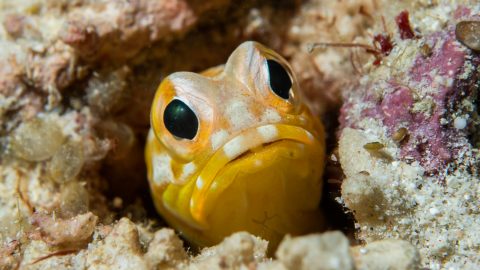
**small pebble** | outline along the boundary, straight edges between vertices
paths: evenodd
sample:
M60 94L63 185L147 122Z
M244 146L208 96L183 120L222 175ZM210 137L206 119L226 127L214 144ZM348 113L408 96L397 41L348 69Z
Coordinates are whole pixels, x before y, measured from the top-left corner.
M457 24L455 30L456 38L466 46L471 49L474 50L480 50L480 21L462 21Z
M460 117L456 117L454 120L454 127L457 129L464 129L467 125L467 120L464 118Z
M112 203L114 208L118 209L122 208L123 204L123 202L122 198L118 197L116 197L114 198Z
M438 215L440 212L437 208L433 207L429 209L430 214L434 216Z

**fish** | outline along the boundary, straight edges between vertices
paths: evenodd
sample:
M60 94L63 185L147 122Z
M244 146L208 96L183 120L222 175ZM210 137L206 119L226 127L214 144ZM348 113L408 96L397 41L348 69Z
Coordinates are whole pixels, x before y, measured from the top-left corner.
M319 208L322 193L322 178L325 162L325 130L319 118L314 116L303 101L298 82L288 62L279 54L255 41L246 41L238 46L229 57L225 64L208 69L200 73L188 72L176 72L163 79L157 90L151 107L150 128L146 142L145 155L149 185L155 207L168 224L177 230L192 246L203 247L215 245L234 232L245 231L269 241L269 251L274 250L286 234L299 235L321 230L326 223Z

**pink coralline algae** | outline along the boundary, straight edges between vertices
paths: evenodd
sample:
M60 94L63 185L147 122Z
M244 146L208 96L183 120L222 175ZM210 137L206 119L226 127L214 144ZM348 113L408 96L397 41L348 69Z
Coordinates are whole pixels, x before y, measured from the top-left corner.
M466 98L474 99L479 80L472 71L478 67L479 56L456 40L454 26L450 26L443 31L434 33L424 38L424 43L431 48L431 55L425 55L419 50L412 63L405 71L406 78L397 78L393 76L390 80L381 82L372 82L358 90L364 94L353 104L363 104L359 116L352 117L350 111L354 99L350 98L343 106L340 121L342 127L355 127L358 120L369 118L379 119L387 129L390 136L401 128L406 128L409 134L400 144L400 158L407 162L418 161L428 175L437 175L446 169L449 162L453 160L462 146L469 139L468 128L462 129L455 128L453 116L458 112L452 111ZM384 89L383 96L379 98L373 98L373 89ZM399 36L403 39L409 35L401 31ZM396 19L398 24L402 12Z
M406 156L411 155L420 160L422 164L428 172L435 172L440 169L452 158L451 153L453 143L458 138L457 131L453 130L451 125L445 127L441 125L441 119L448 113L446 107L451 103L456 101L452 99L451 93L463 90L457 88L457 84L458 76L464 72L463 68L466 62L467 53L454 39L453 28L444 37L434 38L432 43L443 42L439 47L439 49L433 52L432 56L426 59L421 56L417 57L412 68L410 70L411 77L410 86L413 89L420 89L424 87L430 88L434 91L424 98L431 98L434 105L430 116L423 113L417 113L412 115L412 120L409 124L408 128L411 135L411 139L402 149L402 156Z

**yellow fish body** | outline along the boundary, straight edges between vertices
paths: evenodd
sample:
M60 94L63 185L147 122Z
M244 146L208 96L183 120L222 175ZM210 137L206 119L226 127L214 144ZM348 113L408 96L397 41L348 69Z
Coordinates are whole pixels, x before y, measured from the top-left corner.
M174 73L163 80L156 93L151 110L151 125L145 153L151 192L157 209L170 225L196 246L208 246L218 243L233 232L247 231L270 241L270 249L275 248L285 234L304 234L319 229L323 221L318 209L322 190L321 178L324 165L325 147L323 127L301 101L297 82L286 60L273 51L255 42L244 42L232 53L225 65L210 69L200 74L185 72Z

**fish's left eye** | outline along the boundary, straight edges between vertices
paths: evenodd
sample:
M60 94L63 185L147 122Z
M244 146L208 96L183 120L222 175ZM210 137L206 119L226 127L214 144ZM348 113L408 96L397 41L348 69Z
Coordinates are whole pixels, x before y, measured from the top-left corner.
M292 86L292 82L291 78L285 68L281 64L276 61L271 59L266 59L266 63L268 70L268 74L269 74L268 78L271 90L278 96L283 99L288 100L290 95L290 90Z

